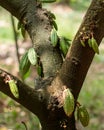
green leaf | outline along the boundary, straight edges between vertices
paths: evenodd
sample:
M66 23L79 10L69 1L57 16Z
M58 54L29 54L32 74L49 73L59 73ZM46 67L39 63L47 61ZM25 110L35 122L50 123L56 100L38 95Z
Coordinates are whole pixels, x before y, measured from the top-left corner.
M65 37L62 38L64 38L67 49L67 52L71 44L71 40Z
M54 48L55 46L56 48L58 41L58 37L57 33L55 29L52 29L51 34L51 42Z
M11 93L15 96L13 97L19 98L19 93L18 88L14 80L10 80L8 83L10 88Z
M34 49L35 48L30 48L28 51L28 58L30 62L32 65L36 65L37 63L37 55Z
M22 76L23 81L30 76L30 70L29 70L23 75Z
M26 52L22 57L20 61L19 69L22 76L22 77L29 71L30 65L31 65L29 60L28 57L28 52Z
M40 77L43 77L43 70L42 65L37 65L37 72Z
M61 36L59 44L60 45L60 49L64 57L65 57L68 51L69 46L68 45L63 36L62 38Z
M52 23L55 29L58 30L58 27L55 21L53 19Z
M53 13L49 12L49 16L53 19L54 19L55 21L56 17Z
M63 93L64 102L63 107L64 111L68 117L69 116L70 116L74 110L74 104L75 106L74 99L74 98L70 90L68 88L64 90Z

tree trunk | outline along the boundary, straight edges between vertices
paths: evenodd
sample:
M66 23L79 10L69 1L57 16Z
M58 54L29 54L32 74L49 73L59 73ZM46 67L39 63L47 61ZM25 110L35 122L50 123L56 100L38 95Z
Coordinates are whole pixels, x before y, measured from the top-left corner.
M31 39L32 39L33 45L39 56L43 65L44 78L40 79L37 85L37 89L35 90L25 85L19 80L6 72L0 69L0 91L6 94L18 102L32 112L38 116L42 125L42 130L76 130L75 122L74 113L69 117L66 116L63 110L62 106L60 107L62 97L62 93L65 87L70 88L74 96L76 102L83 83L95 53L92 48L88 47L88 39L93 35L99 45L101 41L104 36L104 0L93 0L88 10L78 31L74 39L71 47L69 50L65 60L62 65L62 58L59 49L52 46L50 40L49 41L51 31L53 26L52 24L52 20L49 16L49 12L42 8L40 3L34 0L12 0L14 1L8 0L0 0L0 5L6 9L10 12L16 17L24 24L26 29L30 35ZM15 80L17 84L19 91L19 99L16 99L11 93L8 85L6 81L8 77ZM82 46L81 41L84 38L85 47Z

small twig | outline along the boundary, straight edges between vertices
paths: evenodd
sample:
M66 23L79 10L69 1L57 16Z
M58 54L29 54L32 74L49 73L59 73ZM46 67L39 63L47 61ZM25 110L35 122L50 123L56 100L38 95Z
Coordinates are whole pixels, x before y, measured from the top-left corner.
M24 125L26 130L28 130L26 123L24 121L20 122Z
M15 24L12 14L11 16L11 20L13 31L15 43L16 50L17 60L18 58L18 63L20 63L19 55L18 46L18 41L17 43L18 39L17 33L15 28Z

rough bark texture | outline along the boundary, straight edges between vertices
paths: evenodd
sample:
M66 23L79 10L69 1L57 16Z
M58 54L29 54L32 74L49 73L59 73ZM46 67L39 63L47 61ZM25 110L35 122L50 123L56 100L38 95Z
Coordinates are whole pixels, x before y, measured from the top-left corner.
M62 58L59 52L59 49L53 47L50 41L50 34L53 26L52 23L53 20L52 19L50 16L49 12L41 7L41 3L36 1L37 0L21 0L17 1L15 0L11 1L7 0L4 2L1 0L0 1L0 5L7 9L9 12L17 18L18 18L21 23L24 24L24 25L30 36L33 44L33 46L37 52L37 53L39 56L43 66L44 78L51 77L49 76L54 76L61 66L62 64Z
M39 117L43 130L76 130L74 115L73 113L69 119L65 114L61 106L62 93L65 87L70 88L76 100L77 100L80 91L86 75L95 53L94 53L93 49L88 46L88 39L93 35L99 45L104 35L104 0L93 0L90 6L76 35L73 41L71 48L68 53L64 62L62 65L62 58L58 49L53 47L52 46L49 39L52 28L52 19L48 16L49 12L42 8L40 3L34 0L7 0L0 0L0 5L6 9L10 12L16 17L24 24L26 29L29 33L32 40L33 45L39 56L43 66L44 77L45 78L41 79L39 89L34 90L29 87L25 85L14 77L11 77L16 80L20 95L19 99L14 98L9 89L8 85L5 81L9 74L2 70L0 72L0 91L1 91L9 96L24 106ZM84 38L86 46L84 48L79 41Z
M82 85L86 76L88 69L91 63L95 53L94 53L93 49L88 46L88 39L86 39L87 35L90 39L92 33L98 44L99 45L101 41L104 36L104 0L93 0L86 14L80 27L78 32L77 33L73 41L73 42L72 46L67 55L66 60L63 65L60 74L60 78L66 86L69 86L73 93L75 97L76 100L77 98L79 93ZM81 37L82 38L85 38L86 47L83 47L80 42Z

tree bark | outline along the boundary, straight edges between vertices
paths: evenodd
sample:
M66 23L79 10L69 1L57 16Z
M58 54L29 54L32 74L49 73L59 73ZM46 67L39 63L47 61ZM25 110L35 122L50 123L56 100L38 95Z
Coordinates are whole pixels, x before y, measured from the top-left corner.
M66 57L66 59L61 69L59 76L61 80L67 86L69 86L73 93L75 97L76 100L80 91L85 78L91 63L95 54L93 50L93 49L88 46L88 40L91 36L93 33L93 36L96 40L98 44L98 46L101 42L104 36L104 0L93 0L87 12L86 13L85 18L84 16L83 21L73 41L72 46L69 51ZM86 47L84 47L82 46L80 40L83 38L85 38L85 41ZM87 36L88 38L86 38Z
M41 4L38 2L33 0L27 1L29 0L12 0L14 1L8 0L0 0L0 5L5 8L21 21L25 26L30 35L31 39L32 39L33 45L37 52L40 57L41 61L43 65L44 74L44 78L40 81L41 83L40 89L34 90L32 89L13 77L17 81L17 85L19 89L20 97L19 99L14 98L11 93L8 86L4 80L9 74L1 70L0 75L0 83L3 86L0 86L0 90L24 106L39 117L43 130L76 130L74 112L69 119L65 114L63 110L60 106L60 101L62 98L62 93L65 87L65 86L71 89L76 101L87 73L88 69L89 68L95 53L92 48L88 47L88 39L93 35L99 45L104 35L104 0L93 0L88 10L78 31L74 39L71 47L69 50L63 65L62 64L62 58L58 49L53 47L52 46L49 39L52 27L52 23L51 19L48 14L49 12L41 8ZM84 48L79 41L83 38L85 41L86 46Z

